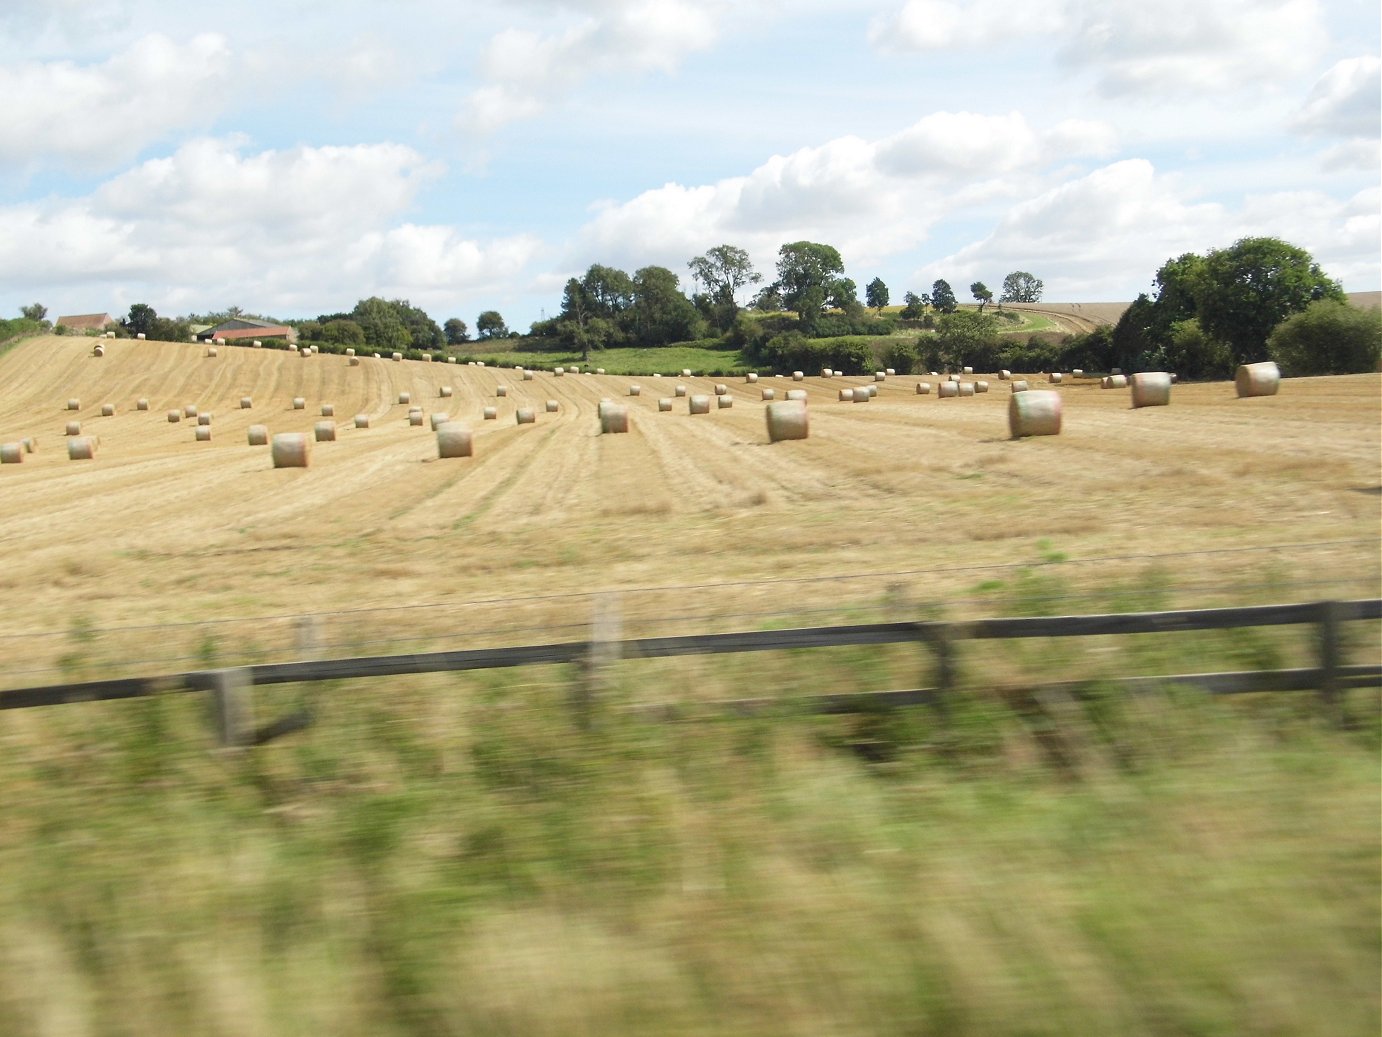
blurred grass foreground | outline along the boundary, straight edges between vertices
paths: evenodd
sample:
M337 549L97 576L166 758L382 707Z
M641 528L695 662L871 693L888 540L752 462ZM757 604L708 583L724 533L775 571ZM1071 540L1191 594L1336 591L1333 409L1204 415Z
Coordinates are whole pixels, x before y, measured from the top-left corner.
M1326 722L1313 695L1245 696L1229 702L1171 688L1157 694L1054 701L1016 711L996 695L959 696L944 720L922 708L847 717L812 717L785 706L771 715L667 722L624 707L641 689L613 688L588 728L570 722L571 673L502 672L352 682L318 689L313 728L254 750L216 751L204 701L193 695L0 712L0 1033L30 1035L894 1034L1375 1035L1379 1030L1381 820L1377 693L1351 692L1343 727ZM812 680L813 655L753 675L760 687Z

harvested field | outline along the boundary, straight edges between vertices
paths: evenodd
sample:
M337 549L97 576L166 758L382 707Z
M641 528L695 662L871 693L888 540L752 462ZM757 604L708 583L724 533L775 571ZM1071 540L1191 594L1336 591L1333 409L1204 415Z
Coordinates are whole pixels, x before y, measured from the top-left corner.
M684 400L659 414L657 395L625 396L626 377L583 375L521 381L498 369L317 356L227 347L213 364L193 345L114 340L97 363L84 339L47 338L26 343L0 359L0 440L58 439L68 418L87 418L110 400L117 414L102 420L97 460L75 466L59 450L38 451L0 477L0 522L11 542L0 593L21 618L0 641L8 685L39 682L53 673L75 627L111 632L101 652L116 664L170 669L208 636L225 642L225 654L266 648L250 619L320 613L369 613L372 634L392 626L420 639L451 633L455 615L407 609L516 598L489 611L494 643L578 637L585 617L559 596L622 591L626 625L682 614L697 629L767 612L777 598L771 581L798 580L790 604L802 613L878 601L889 583L904 584L907 600L945 605L951 613L991 611L969 593L987 566L1007 566L1059 552L1075 585L1130 579L1151 555L1202 605L1261 598L1268 572L1276 588L1267 598L1377 594L1380 421L1379 376L1287 380L1276 397L1238 401L1231 383L1176 385L1170 407L1131 411L1127 392L1100 391L1097 379L1066 379L1062 435L1020 442L1007 439L1007 392L949 401L915 394L914 379L889 379L867 408L837 402L837 390L872 378L805 378L812 413L810 440L768 444L759 385L729 384L735 408L689 418ZM248 425L310 434L321 401L370 418L370 428L341 424L337 442L316 444L309 469L273 470L267 449L246 446ZM474 429L475 457L441 464L430 430L410 426L398 393L433 402L444 382L454 388L445 411ZM200 445L163 413L191 402L218 415L216 439ZM630 435L600 437L596 409L603 396L630 407ZM195 622L202 625L171 639L158 625ZM515 424L516 407L536 408L536 425ZM687 378L691 393L711 393L715 379ZM693 595L686 586L728 583L734 589ZM481 421L481 407L499 405L499 421ZM84 401L78 415L64 410L70 396Z

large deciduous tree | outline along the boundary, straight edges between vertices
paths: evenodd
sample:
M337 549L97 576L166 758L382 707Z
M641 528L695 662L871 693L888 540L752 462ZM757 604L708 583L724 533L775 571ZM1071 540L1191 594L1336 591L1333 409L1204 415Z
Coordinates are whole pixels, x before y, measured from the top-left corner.
M978 304L979 313L982 312L986 304L992 301L993 295L992 291L981 281L975 281L970 287L971 294Z
M933 284L931 294L931 304L938 313L947 314L954 313L958 305L953 290L946 280L938 279Z
M700 315L693 304L680 289L678 276L668 269L658 266L647 266L636 271L633 280L633 302L623 317L629 333L640 345L658 346L696 338L702 326Z
M477 334L480 339L485 340L508 337L509 331L501 314L495 310L487 310L480 313L477 319L476 326Z
M762 275L754 270L747 250L728 244L723 244L710 249L704 254L690 260L688 264L695 282L703 287L715 313L717 324L726 328L732 324L738 312L738 293L743 289L762 282Z
M1013 271L1004 278L999 303L1015 302L1020 303L1033 303L1040 302L1044 286L1042 281L1026 271Z
M1207 334L1228 344L1234 365L1267 359L1267 341L1273 329L1287 317L1322 299L1345 300L1340 284L1326 276L1307 251L1273 237L1244 237L1225 249L1211 250L1194 281L1193 290L1197 318Z
M1267 344L1270 357L1289 375L1341 374L1374 371L1377 367L1382 348L1382 313L1375 307L1364 310L1333 299L1323 299L1311 303L1302 311L1287 318L1272 331Z
M914 292L909 291L904 294L904 306L900 313L900 317L905 320L916 320L922 317L928 304L923 297L918 295Z
M443 332L446 342L451 345L458 345L469 341L469 328L465 321L454 317L448 319L443 326Z
M889 304L890 298L889 289L880 277L875 277L865 288L867 305L878 312Z
M358 301L351 313L346 316L360 326L364 333L366 342L377 350L384 352L401 351L411 347L411 336L396 308L381 297L371 297Z
M841 256L833 246L807 241L798 241L780 246L777 266L778 282L785 308L797 311L805 327L812 327L827 302L839 293L844 266Z
M21 315L23 319L41 323L45 318L47 313L47 308L38 302L30 305L21 307Z

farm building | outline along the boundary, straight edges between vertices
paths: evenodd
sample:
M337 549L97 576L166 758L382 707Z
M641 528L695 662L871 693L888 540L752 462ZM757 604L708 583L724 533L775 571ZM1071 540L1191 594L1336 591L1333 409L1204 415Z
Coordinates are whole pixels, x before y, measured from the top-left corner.
M209 341L217 339L224 339L231 342L243 339L265 339L282 338L293 344L297 339L296 329L283 325L247 318L234 318L196 332L200 340Z
M90 314L59 316L53 326L62 326L75 333L101 332L107 325L115 323L115 319L108 313L94 313Z

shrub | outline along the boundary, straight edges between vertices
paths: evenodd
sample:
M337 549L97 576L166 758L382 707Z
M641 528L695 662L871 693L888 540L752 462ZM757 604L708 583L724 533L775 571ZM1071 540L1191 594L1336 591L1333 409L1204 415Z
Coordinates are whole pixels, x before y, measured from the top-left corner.
M1340 374L1372 371L1377 369L1382 349L1382 311L1376 308L1365 310L1332 300L1326 299L1315 302L1278 324L1269 337L1267 345L1269 357L1278 363L1286 375Z

